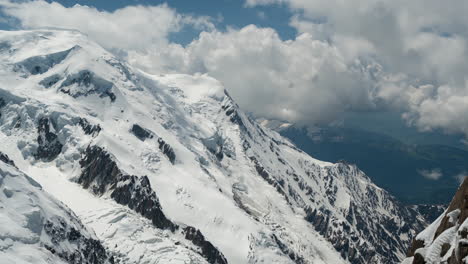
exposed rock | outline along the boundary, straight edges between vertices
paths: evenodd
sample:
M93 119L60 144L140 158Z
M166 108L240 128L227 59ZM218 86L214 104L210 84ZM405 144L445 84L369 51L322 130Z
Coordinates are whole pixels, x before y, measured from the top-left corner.
M126 174L119 169L116 163L105 150L97 146L89 146L79 164L84 169L77 181L86 189L90 188L95 194L101 195L109 191L111 196L117 203L128 206L131 209L139 213L146 218L151 220L154 226L161 229L167 229L173 232L181 228L168 219L163 212L157 196L151 187L149 179L145 176L140 177ZM190 241L196 246L200 248L201 254L209 263L216 264L226 264L227 262L223 255L211 242L207 241L201 232L197 229L190 226L185 226L182 231L185 235L185 238Z
M416 253L413 260L413 264L426 264L426 262L424 258L421 254L417 253Z
M158 138L159 148L163 153L169 160L173 165L175 162L176 156L174 151L170 145L165 142L162 138Z
M112 190L111 197L119 204L125 205L144 216L146 218L150 219L155 226L162 229L169 229L172 231L176 230L177 226L167 219L162 211L161 206L155 192L151 188L149 180L146 176L139 177L127 175L120 175L120 177L114 182L110 188Z
M216 264L226 264L228 263L226 259L211 242L207 241L201 232L197 229L190 226L186 226L183 230L186 239L192 241L192 243L200 248L202 252L201 253L209 263Z
M144 128L143 128L137 124L134 124L131 129L131 132L138 138L143 141L147 139L148 138L152 138L154 137L152 132Z
M99 124L95 125L90 124L88 120L84 118L80 118L79 120L79 124L85 133L85 134L95 136L97 136L102 129Z
M0 161L1 161L12 166L16 167L16 166L13 160L12 160L8 157L9 156L1 152L0 153Z
M61 76L57 74L53 74L53 75L47 77L43 79L43 80L38 83L46 88L50 88L51 87L60 81L62 78Z
M443 218L437 220L436 228L432 238L428 242L426 239L426 244L418 240L414 240L409 250L408 256L414 256L414 260L413 263L426 263L421 261L423 261L425 257L431 256L431 262L434 255L441 257L446 255L451 248L454 247L451 255L447 260L449 264L460 264L464 263L463 259L468 255L468 244L466 239L468 235L467 225L468 209L468 182L466 178L465 179L455 194L444 215L440 216ZM442 238L444 242L441 247L431 247L436 240L443 232L444 234ZM416 250L424 247L426 251L426 256L422 256L420 252L416 252ZM457 232L453 232L454 229Z
M83 158L81 159L80 164L83 169L78 181L85 189L91 189L96 195L101 195L108 191L111 193L111 197L118 203L127 206L151 220L156 227L163 229L169 229L173 231L177 228L164 214L156 194L152 189L146 176L139 177L124 174L118 167L116 163L106 151L101 148L96 146L88 147Z
M43 117L39 119L38 124L37 130L38 134L37 143L38 141L38 147L36 153L34 154L35 158L47 162L54 160L61 152L63 145L58 139L57 135L51 131L52 125L48 117Z
M68 226L63 219L52 221L47 220L44 226L44 232L50 236L51 238L50 244L44 244L45 248L62 259L71 264L91 264L114 263L112 257L109 258L104 247L101 245L100 241L83 236L80 231L76 230L74 227ZM63 243L69 243L75 246L76 250L72 252L63 250L62 251L58 245Z
M445 243L442 245L441 254L440 252L440 257L441 257L445 256L449 249L450 249L451 245L449 243Z
M55 65L63 61L68 55L72 50L79 48L80 47L76 46L70 49L58 52L40 56L36 56L28 58L22 61L15 64L15 71L22 70L22 69L33 75L41 74L46 72Z
M292 250L288 248L288 246L281 241L274 233L273 236L272 234L273 239L278 246L282 253L286 255L293 261L297 264L302 264L307 263L302 257L295 254Z
M425 247L424 246L424 241L416 239L415 238L412 242L412 243L408 252L407 256L414 256L415 253L417 249Z
M87 70L83 70L77 73L69 75L62 83L59 88L60 91L71 96L75 98L82 96L87 96L93 94L97 94L100 98L107 97L113 102L115 101L116 95L112 91L113 83L102 78L98 76L92 72Z

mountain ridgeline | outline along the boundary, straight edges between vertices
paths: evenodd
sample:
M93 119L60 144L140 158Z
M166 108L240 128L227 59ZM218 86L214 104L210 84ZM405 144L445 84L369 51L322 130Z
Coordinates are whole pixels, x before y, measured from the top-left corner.
M414 236L427 225L423 215L413 208L402 205L355 166L344 162L330 163L314 159L277 133L260 125L245 114L218 81L206 75L188 75L180 74L150 75L121 61L79 32L59 30L0 31L0 115L1 152L15 163L6 168L25 172L42 186L41 191L52 195L67 207L74 220L73 225L59 225L65 230L75 229L80 235L72 236L85 246L88 240L97 246L81 256L100 255L94 263L240 263L357 263L397 263L404 258ZM80 250L66 251L68 255L59 254L46 243L36 243L39 252L35 256L37 263L47 263L50 251L65 263L72 263L68 256ZM12 258L18 251L11 247L1 245L0 252ZM11 240L21 246L31 245L18 235L10 235ZM38 221L33 229L48 230L48 221ZM28 227L27 222L18 222L18 231ZM14 210L14 204L5 204L3 208ZM0 237L5 237L7 230L1 229ZM30 203L35 204L36 196L30 196Z

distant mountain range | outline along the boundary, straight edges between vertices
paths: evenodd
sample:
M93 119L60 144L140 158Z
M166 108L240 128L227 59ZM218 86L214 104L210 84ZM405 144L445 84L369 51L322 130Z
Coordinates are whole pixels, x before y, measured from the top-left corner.
M288 138L300 148L312 156L322 160L333 162L343 160L355 164L361 169L379 186L387 190L406 204L447 204L463 178L468 173L468 151L453 147L440 145L426 145L408 144L387 135L352 128L336 127L323 128L312 131L302 128L282 126L279 130L282 135Z

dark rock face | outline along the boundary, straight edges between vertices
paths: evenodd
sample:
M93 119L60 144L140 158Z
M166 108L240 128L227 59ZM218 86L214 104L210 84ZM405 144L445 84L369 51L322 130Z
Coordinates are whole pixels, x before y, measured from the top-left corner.
M112 159L110 155L101 148L95 146L87 148L84 158L79 162L83 170L77 182L87 189L90 188L95 194L102 195L105 191L110 191L112 198L118 203L127 206L151 220L156 227L163 229L169 229L173 231L177 228L164 214L156 194L151 188L148 178L145 176L139 177L124 174L118 167L116 163Z
M147 139L151 139L155 137L155 134L151 131L142 127L138 124L134 124L131 129L131 132L139 139L143 141ZM160 137L156 140L158 141L160 151L167 157L172 164L174 164L176 159L176 156L174 151L172 147L161 138Z
M61 152L63 145L58 139L56 134L51 131L51 123L48 117L43 117L39 119L38 124L37 130L39 135L37 139L38 145L39 145L35 154L34 153L35 158L47 162L54 160Z
M67 225L63 219L57 219L57 221L53 221L47 220L42 231L51 237L50 243L43 246L53 254L58 256L62 259L71 264L93 264L114 263L113 258L108 256L105 249L99 241L94 239L85 237L82 233L73 227ZM69 243L76 246L76 250L72 252L63 250L60 249L59 245L64 243Z
M85 133L85 134L95 136L97 136L102 129L99 124L95 125L92 125L88 120L84 118L80 118L79 120L79 124Z
M62 78L61 76L57 74L53 74L53 75L46 77L38 83L46 88L50 88L51 87L60 81Z
M111 186L111 196L118 204L126 205L146 218L150 219L155 226L162 229L169 229L174 232L176 230L177 226L167 219L162 211L161 206L155 192L151 188L149 180L146 176L139 177L127 175L121 175L117 181Z
M420 248L424 247L424 241L416 239L413 240L407 255L408 257L413 256L414 256L416 250Z
M4 99L0 97L0 109L4 107L5 105L6 107L6 103Z
M234 101L225 89L224 93L225 93L226 98L228 99L222 106L223 111L224 109L226 116L230 117L230 121L238 125L243 131L248 132L242 119L239 114L237 110L238 109L238 105L234 103Z
M148 130L143 128L137 124L134 124L131 129L131 132L138 138L143 141L147 139L148 138L152 138L154 137L152 132Z
M79 48L80 47L76 46L70 49L58 52L40 56L31 57L24 60L20 62L15 65L15 70L17 71L23 69L33 75L41 74L46 72L55 65L63 61L68 55L72 50Z
M192 241L192 243L200 248L202 252L201 253L209 263L216 264L226 264L228 263L224 256L217 249L213 244L206 240L202 233L197 229L193 227L187 226L183 230L186 239Z
M161 229L167 229L173 232L181 228L166 217L163 212L156 193L152 190L149 179L145 176L140 177L124 174L118 167L116 163L105 150L97 146L89 146L85 152L80 164L83 169L77 182L87 189L91 189L96 195L101 195L108 191L113 199L118 203L127 206L131 209L139 213L144 217L151 220L154 226ZM185 226L182 231L185 235L185 238L201 249L201 254L209 263L216 264L226 264L227 262L223 255L211 242L207 241L201 232L197 229L190 226Z
M1 152L0 153L0 161L1 161L12 166L16 167L16 166L13 160L12 160L8 157L9 156Z
M297 264L301 264L308 263L300 256L296 255L296 253L290 249L289 249L287 245L280 240L274 233L272 236L279 249L280 249L282 253L286 255L293 261Z
M158 138L159 148L163 153L169 160L173 165L175 162L176 156L174 151L170 145L165 142L162 138Z
M468 217L468 181L466 177L455 194L436 230L432 241L436 240L436 238L450 228L457 226L458 230L455 235L454 239L458 238L459 241L452 252L452 254L448 259L448 264L459 264L464 263L463 259L468 256L468 245L465 241L468 236L468 230L460 227ZM429 246L424 244L422 241L414 240L409 250L408 256L414 256L413 263L426 263L424 257L416 252L417 249ZM445 255L450 249L450 244L443 244L441 250L440 255ZM458 210L455 216L450 214Z
M275 187L278 192L284 196L287 201L288 197L285 192L283 188L284 186L284 182L283 184L279 181L270 176L270 175L255 157L249 157L252 162L254 163L257 173L266 181L271 185Z
M70 75L64 80L60 86L59 91L60 91L73 97L76 98L83 96L87 96L91 94L97 94L100 98L109 97L112 103L116 100L116 95L112 91L113 83L102 78L87 70L83 70L75 74Z
M426 262L424 258L421 254L417 253L414 257L413 262L413 264L426 264Z

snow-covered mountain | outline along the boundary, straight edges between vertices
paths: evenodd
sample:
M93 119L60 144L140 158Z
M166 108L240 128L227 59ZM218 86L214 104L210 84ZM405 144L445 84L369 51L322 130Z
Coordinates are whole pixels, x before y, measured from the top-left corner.
M116 263L393 263L402 259L413 237L425 224L423 217L414 210L402 206L384 190L374 185L368 177L354 165L342 163L332 164L313 159L275 132L261 126L243 113L219 82L205 75L150 75L121 61L78 32L57 30L0 32L0 149L14 161L17 167L42 185L44 189L69 207L88 228L94 231Z
M18 170L13 161L9 159L7 155L0 152L0 259L2 264L11 264L34 263L40 264L51 263L70 263L79 264L112 263L112 256L108 255L105 249L92 231L87 229L73 212L60 202L43 191L39 183Z
M416 236L408 253L409 257L402 262L405 264L422 264L426 263L431 264L440 263L457 264L468 263L468 198L468 180L466 177L463 182L455 194L450 204L443 214L423 231Z

